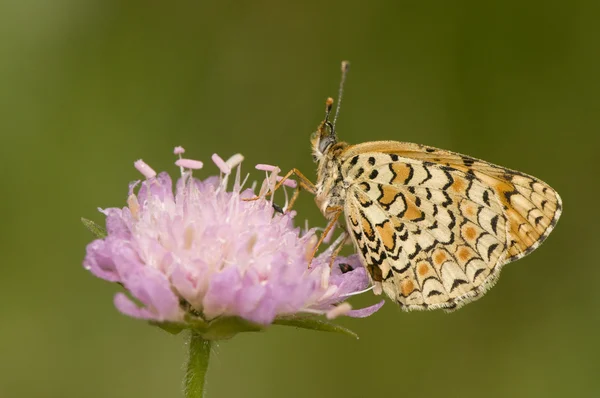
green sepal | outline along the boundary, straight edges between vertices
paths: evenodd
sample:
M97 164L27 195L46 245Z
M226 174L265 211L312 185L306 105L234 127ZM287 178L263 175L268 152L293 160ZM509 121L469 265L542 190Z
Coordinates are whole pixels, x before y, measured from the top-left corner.
M257 332L265 330L265 326L253 323L238 317L221 317L211 321L207 322L199 318L188 317L185 323L163 322L157 322L151 321L150 324L157 326L171 334L177 335L186 328L201 336L205 340L222 340L229 339L241 332Z
M97 238L102 239L106 237L107 235L106 229L102 227L94 222L88 219L82 217L81 220L85 227L97 237Z
M238 333L243 332L258 332L264 330L264 326L253 323L238 317L222 317L216 319L208 324L208 327L202 335L205 340L214 340L229 339Z
M158 327L171 334L176 335L177 335L182 331L187 328L187 326L183 324L178 323L166 322L152 322L151 320L150 324Z
M356 333L351 330L339 325L313 317L305 316L289 316L285 317L279 317L272 323L276 325L290 326L318 331L339 333L358 339L359 337Z
M184 323L166 322L148 322L175 336L185 329L189 329L206 340L224 340L229 339L239 333L246 332L259 332L265 330L268 326L256 324L239 317L220 317L208 322L200 318L196 317L187 316ZM359 337L356 333L342 326L310 316L283 316L275 319L273 325L289 326L317 331L338 333L358 339Z

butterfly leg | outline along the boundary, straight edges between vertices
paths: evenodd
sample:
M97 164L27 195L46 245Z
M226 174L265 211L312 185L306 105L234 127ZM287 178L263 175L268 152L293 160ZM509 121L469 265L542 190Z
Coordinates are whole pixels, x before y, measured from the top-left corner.
M298 179L298 184L286 208L286 212L290 210L299 196L301 190L304 190L314 195L316 194L316 190L314 184L297 169L293 168L278 182L273 190L273 192L277 189L288 179L293 175L296 175Z
M343 238L333 252L331 256L330 264L330 268L332 268L335 260L347 242L350 236L346 230L344 229L345 230L341 233L343 234Z
M329 233L336 225L338 220L342 213L343 209L341 206L337 206L333 207L327 207L327 213L332 215L328 217L330 220L327 226L322 233L318 241L313 250L309 263L309 269L313 258L314 258L320 246ZM336 249L336 253L340 251Z
M293 168L284 176L277 183L274 187L273 190L266 194L265 197L272 194L283 185L285 181L289 179L294 175L298 178L298 184L286 208L286 212L290 210L297 199L301 190L305 190L314 195L316 191L314 184L297 169ZM242 200L246 201L254 201L260 199L260 196L255 196L257 197Z

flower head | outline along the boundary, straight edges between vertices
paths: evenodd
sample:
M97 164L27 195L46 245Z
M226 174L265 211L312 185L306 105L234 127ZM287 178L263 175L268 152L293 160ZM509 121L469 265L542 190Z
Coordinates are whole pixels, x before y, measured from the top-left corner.
M265 325L273 322L276 317L305 312L323 314L333 317L341 314L359 317L367 316L379 309L384 302L354 312L344 300L351 295L368 290L369 279L357 256L337 257L332 269L329 264L334 245L308 263L316 241L314 228L303 232L293 225L294 212L280 213L275 211L272 200L264 200L265 193L272 190L279 177L277 168L263 165L256 167L266 171L266 178L258 193L261 199L247 200L255 197L254 189L244 189L240 177L241 155L235 155L226 161L214 154L212 160L220 170L220 175L200 180L192 176L192 171L203 167L202 162L182 158L183 148L177 146L174 153L180 156L175 164L181 168L181 176L174 185L167 173L157 173L141 159L134 164L146 179L130 184L126 207L100 210L106 217L107 236L88 244L84 266L100 278L122 284L129 294L118 293L114 300L116 307L125 315L161 322L165 321L183 323L197 319L207 321L229 316L240 317L251 322ZM233 177L232 189L228 190L229 179Z

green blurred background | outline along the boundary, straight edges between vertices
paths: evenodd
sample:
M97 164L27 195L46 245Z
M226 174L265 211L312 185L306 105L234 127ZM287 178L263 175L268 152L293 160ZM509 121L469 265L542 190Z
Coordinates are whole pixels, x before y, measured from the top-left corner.
M365 320L343 319L339 322L359 332L361 340L276 326L265 333L240 335L217 346L209 374L209 397L529 397L600 396L599 293L600 264L593 250L598 220L598 151L600 124L600 4L596 1L376 1L356 3L335 0L298 2L260 1L182 2L138 1L24 0L0 2L0 164L2 172L0 266L0 397L180 397L185 353L184 339L118 314L111 302L117 287L93 277L81 267L85 245L93 239L78 221L82 215L101 222L95 207L124 206L128 182L139 177L131 162L141 157L156 169L176 172L171 148L183 144L189 156L207 161L214 151L225 157L240 151L246 156L246 171L255 163L278 164L284 171L295 166L314 178L308 138L323 116L323 99L337 94L340 60L349 58L352 64L338 130L340 137L352 143L384 139L411 141L454 150L530 173L550 183L563 197L565 210L556 230L539 251L505 269L498 285L481 300L450 315L439 312L406 314L389 301L380 312ZM309 195L302 195L298 221L324 226L324 221ZM360 305L376 301L369 293L356 302ZM216 172L212 164L203 175Z

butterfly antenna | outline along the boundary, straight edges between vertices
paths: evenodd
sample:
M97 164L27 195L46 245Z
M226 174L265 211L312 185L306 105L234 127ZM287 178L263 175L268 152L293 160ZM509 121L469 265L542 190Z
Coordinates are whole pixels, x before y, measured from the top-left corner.
M338 95L337 104L336 110L333 122L333 128L335 128L336 122L338 118L341 106L341 102L343 93L343 90L347 74L349 70L350 65L348 61L342 61L341 65L341 69L342 73L341 78Z
M326 101L326 112L324 122L324 124L330 124L329 119L334 101L334 99L330 97L328 97Z
M321 135L326 134L335 137L335 132L332 124L329 120L334 101L332 97L328 97L326 101L326 110L325 117L324 121L320 124L319 131Z

